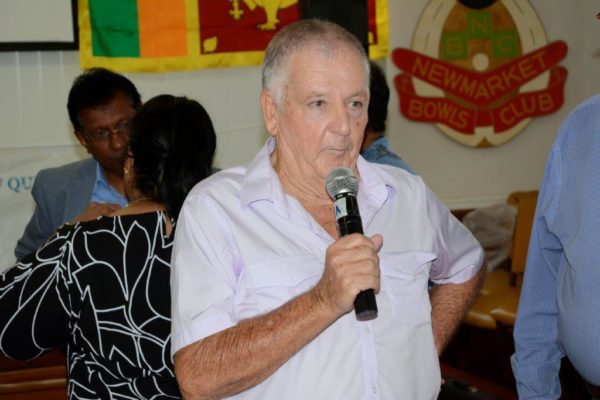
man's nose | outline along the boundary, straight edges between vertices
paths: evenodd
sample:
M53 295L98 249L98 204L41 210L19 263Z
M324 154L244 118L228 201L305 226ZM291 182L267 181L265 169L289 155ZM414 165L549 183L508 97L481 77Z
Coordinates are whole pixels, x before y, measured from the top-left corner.
M350 127L351 122L350 121L350 115L345 105L342 104L335 107L333 119L333 130L337 133L344 135L349 135L351 130Z
M118 150L122 150L127 145L128 141L128 136L126 132L113 131L110 136L110 140L109 144L111 149L116 151Z

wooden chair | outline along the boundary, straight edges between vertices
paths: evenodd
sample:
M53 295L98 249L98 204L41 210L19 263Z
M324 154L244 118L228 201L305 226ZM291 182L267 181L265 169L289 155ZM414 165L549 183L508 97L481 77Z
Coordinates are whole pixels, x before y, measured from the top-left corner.
M32 368L2 372L0 372L0 399L9 399L13 400L28 399L44 399L48 400L59 399L63 400L67 398L66 381L66 370L64 366L47 366L49 367Z
M492 310L501 318L511 318L505 315L514 309L515 316L526 262L527 252L538 195L538 191L517 192L511 193L506 202L515 206L517 210L510 262L510 271L500 270L487 276L484 285L488 287L488 291L483 291L469 311L465 319L466 324L486 329L496 329L496 320L492 314Z
M512 281L512 285L515 289L514 293L507 292L496 307L490 310L490 314L494 321L499 322L509 327L513 327L515 322L519 296L524 274L532 226L537 201L538 191L526 192L514 193L509 197L509 201L517 205L518 211L513 242L511 269L513 274Z
M31 361L17 361L0 356L0 400L8 399L13 400L27 400L31 399L58 400L63 400L67 398L67 382L66 363L65 356L58 350L54 350L41 357Z
M515 314L521 286L532 223L536 205L538 192L533 190L528 192L514 192L508 196L507 203L512 204L517 208L509 270L499 270L487 275L483 290L465 317L456 341L456 346L454 356L458 367L465 370L514 390L515 386L509 359L513 351L512 336L506 332L506 326L499 327L502 323L500 319L506 316L500 312L508 313L514 306ZM493 310L497 315L492 314Z

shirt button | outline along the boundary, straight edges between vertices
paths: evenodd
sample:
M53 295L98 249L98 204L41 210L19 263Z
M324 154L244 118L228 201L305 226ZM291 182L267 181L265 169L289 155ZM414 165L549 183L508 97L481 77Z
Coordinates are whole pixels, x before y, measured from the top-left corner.
M372 385L372 393L375 394L377 393L377 387L374 385Z
M370 328L368 327L370 326L365 326L365 332L366 334L370 334L371 332Z

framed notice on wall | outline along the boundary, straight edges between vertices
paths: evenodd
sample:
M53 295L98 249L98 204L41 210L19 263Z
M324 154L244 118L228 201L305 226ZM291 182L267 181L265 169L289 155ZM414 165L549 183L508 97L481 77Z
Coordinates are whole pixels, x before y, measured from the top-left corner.
M0 0L0 51L54 50L73 50L78 49L77 6L77 0Z

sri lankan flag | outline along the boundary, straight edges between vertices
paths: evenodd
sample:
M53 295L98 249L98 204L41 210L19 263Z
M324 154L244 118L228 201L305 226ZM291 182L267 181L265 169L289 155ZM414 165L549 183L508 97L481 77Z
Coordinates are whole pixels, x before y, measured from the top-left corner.
M156 72L232 66L255 65L262 63L265 48L272 37L283 27L299 19L298 0L78 0L79 11L80 59L82 68L104 67L118 71ZM369 50L371 58L382 58L389 52L387 0L367 0L369 16Z

